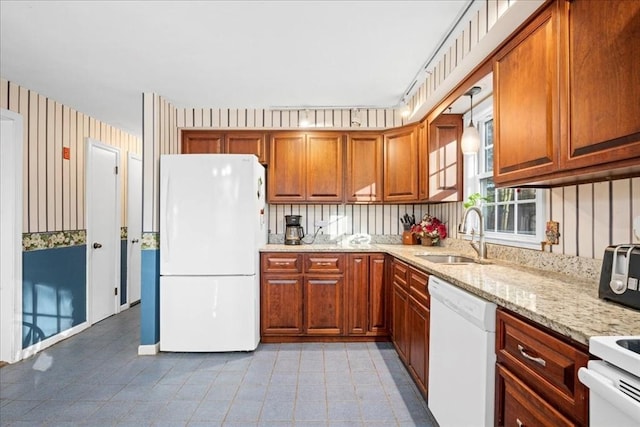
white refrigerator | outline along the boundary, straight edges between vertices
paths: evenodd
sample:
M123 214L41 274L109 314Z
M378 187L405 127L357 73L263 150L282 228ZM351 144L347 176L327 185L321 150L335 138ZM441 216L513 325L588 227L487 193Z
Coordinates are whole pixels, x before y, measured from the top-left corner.
M161 155L160 164L160 351L192 352L254 351L259 343L259 248L267 242L267 228L265 194L265 170L254 155L216 154Z

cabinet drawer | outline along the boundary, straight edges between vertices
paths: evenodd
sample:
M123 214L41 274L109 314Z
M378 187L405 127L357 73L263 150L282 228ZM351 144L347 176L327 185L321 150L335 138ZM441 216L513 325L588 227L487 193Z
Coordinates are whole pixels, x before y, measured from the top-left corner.
M394 284L398 284L407 290L409 286L408 283L409 269L408 265L401 262L396 259L393 261L392 268L392 281Z
M526 322L499 309L497 315L497 326L496 347L497 361L513 372L517 373L521 380L556 407L573 418L581 424L586 424L588 407L586 387L579 382L577 374L579 368L587 365L588 355L577 348Z
M575 426L575 424L542 399L539 395L529 388L509 371L500 365L497 365L498 383L498 389L504 397L498 406L497 425L508 427L560 426Z
M409 283L410 295L416 299L421 304L427 308L430 308L430 301L427 287L428 285L428 276L427 274L413 268L411 268L409 272Z
M271 273L298 273L302 271L302 255L298 254L284 253L262 253L262 272Z
M344 259L344 255L326 254L305 254L305 271L311 273L318 273L339 274L343 272Z

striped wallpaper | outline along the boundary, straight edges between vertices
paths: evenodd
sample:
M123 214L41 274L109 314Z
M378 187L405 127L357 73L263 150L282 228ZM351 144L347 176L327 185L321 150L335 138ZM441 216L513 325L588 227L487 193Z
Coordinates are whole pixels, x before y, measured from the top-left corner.
M640 216L640 178L628 178L612 181L568 186L542 190L546 199L546 214L543 221L552 220L560 222L560 243L552 247L552 253L591 258L601 259L606 247L613 244L634 243L640 244L640 239L634 236L632 226L633 218ZM323 230L324 234L347 235L361 233L379 235L397 235L403 233L399 220L405 213L414 214L418 219L427 212L447 222L450 237L459 238L457 226L462 220L464 209L461 202L449 202L451 203L395 205L273 205L269 207L269 229L271 234L282 234L284 230L284 215L294 214L303 216L302 223L307 234L312 234L315 230L315 223L319 220L330 221L329 230Z
M121 169L123 173L121 179L122 214L121 225L126 226L127 175L126 164L127 152L141 153L142 143L140 139L35 92L4 79L0 79L0 107L23 115L24 131L24 156L23 179L24 184L23 207L23 233L30 233L78 230L85 230L85 190L84 186L85 138L89 137L121 149ZM70 160L63 160L63 147L70 148Z
M544 190L547 201L547 214L545 220L560 221L560 244L552 248L554 253L601 259L604 248L610 244L633 242L632 219L640 214L640 177L590 184L584 184ZM207 128L251 129L260 128L294 128L298 126L296 111L278 112L248 109L178 109L156 94L144 94L144 153L143 160L145 165L144 216L143 231L148 232L158 232L158 173L157 166L160 153L179 153L179 128ZM269 207L269 229L272 234L282 234L284 214L302 214L306 232L314 232L316 220L327 220L333 217L341 217L341 232L347 234L364 233L380 235L398 234L402 232L399 219L405 212L415 214L417 218L428 212L447 222L451 237L458 237L456 227L461 220L463 212L462 203L442 203L427 205L274 205ZM385 111L381 114L377 112L366 115L375 118L375 122L370 119L364 120L360 129L398 126L402 124L401 118L393 112ZM343 124L349 124L348 111L330 112L336 128L344 128ZM322 112L322 123L326 125L327 111L316 112L316 123Z
M475 0L438 50L424 67L423 74L418 76L407 93L407 104L415 116L423 116L434 107L478 65L513 31L543 4L546 0Z
M529 0L525 2L513 0L476 0L461 19L458 25L443 42L441 47L425 66L425 76L418 76L408 93L407 103L414 115L426 114L425 107L440 101L518 25L524 21L545 0ZM287 129L298 128L300 111L274 111L262 109L216 108L178 108L157 94L145 93L143 97L143 161L144 165L143 218L143 231L153 233L158 231L158 160L161 153L177 153L179 149L179 130L183 128L240 129ZM405 123L398 109L360 110L361 129L377 129L401 126ZM312 128L341 129L351 128L351 110L311 110Z
M600 183L569 186L543 190L547 200L547 218L560 222L560 244L551 249L556 253L601 259L604 248L609 244L633 241L632 218L640 214L640 178L632 178ZM542 4L544 0L517 1L513 0L476 0L431 60L426 64L424 76L419 76L412 88L407 103L414 115L425 113L439 102L512 31ZM275 111L255 109L178 108L154 93L144 93L144 126L143 145L145 170L144 208L143 231L158 232L158 161L160 153L179 153L179 132L181 128L242 129L289 129L299 127L299 111ZM336 215L344 219L341 226L344 233L397 234L401 232L399 218L406 212L420 216L427 211L448 222L450 235L457 238L456 224L460 223L463 213L462 203L453 202L430 205L279 205L269 207L271 233L281 234L284 214L303 214L307 231L313 231L316 219L326 220ZM377 129L401 126L406 123L397 110L362 110L360 129ZM351 110L311 110L313 127L346 129L351 127Z
M300 110L234 109L177 108L162 97L152 93L144 93L143 98L143 166L144 175L143 206L143 232L157 232L159 219L158 212L159 203L158 196L159 171L158 167L160 154L174 154L180 152L180 130L188 128L217 129L300 129ZM399 111L390 109L363 109L358 112L360 126L351 125L355 113L350 110L309 110L311 125L304 129L356 129L363 130L380 129L403 126L404 120Z

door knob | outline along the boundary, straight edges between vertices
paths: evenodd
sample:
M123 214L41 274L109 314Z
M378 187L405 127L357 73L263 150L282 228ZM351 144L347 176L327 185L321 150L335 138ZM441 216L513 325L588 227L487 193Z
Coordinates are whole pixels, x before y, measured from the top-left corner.
M94 242L93 244L93 248L96 249L98 249L102 247L102 244L97 242Z
M133 244L138 243L139 241L139 239L134 239L130 242Z

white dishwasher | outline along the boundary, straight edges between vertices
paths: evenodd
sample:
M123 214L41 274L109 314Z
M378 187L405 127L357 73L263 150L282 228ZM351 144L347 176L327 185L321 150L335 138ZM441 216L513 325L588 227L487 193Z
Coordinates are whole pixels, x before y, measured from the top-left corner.
M495 352L495 339L496 305L462 290L434 276L430 276L428 286L431 298L430 317L428 407L441 427L494 426Z

